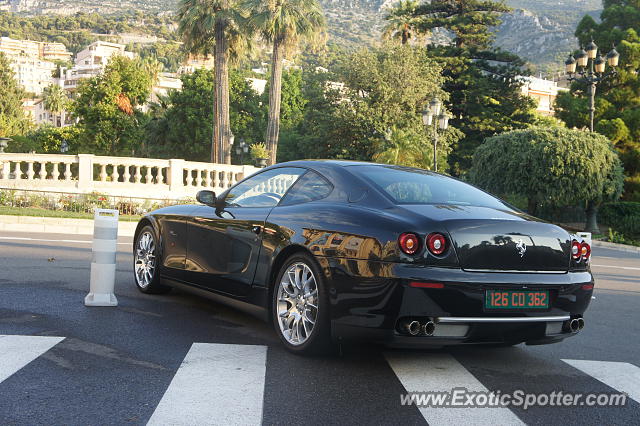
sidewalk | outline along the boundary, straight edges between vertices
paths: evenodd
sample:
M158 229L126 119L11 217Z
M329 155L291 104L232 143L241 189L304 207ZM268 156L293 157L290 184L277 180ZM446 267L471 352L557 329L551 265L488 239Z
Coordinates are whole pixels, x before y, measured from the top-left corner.
M55 218L51 218L24 216L6 216L0 215L0 231L27 232L38 232L77 235L93 235L94 225L93 220L87 219ZM120 221L118 225L118 236L133 237L138 222L126 222Z

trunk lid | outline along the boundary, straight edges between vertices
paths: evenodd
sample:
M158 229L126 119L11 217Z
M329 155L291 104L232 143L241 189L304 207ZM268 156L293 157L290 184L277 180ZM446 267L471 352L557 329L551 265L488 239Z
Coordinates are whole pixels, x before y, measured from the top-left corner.
M567 272L570 266L569 237L567 233L559 227L545 223L524 221L476 220L455 220L446 222L445 226L450 233L462 269L470 271L484 271L491 270L500 271Z
M461 268L468 271L504 271L562 273L568 271L570 266L570 235L560 227L539 221L520 212L500 210L485 207L421 205L409 207L413 212L427 217L440 223L450 236Z

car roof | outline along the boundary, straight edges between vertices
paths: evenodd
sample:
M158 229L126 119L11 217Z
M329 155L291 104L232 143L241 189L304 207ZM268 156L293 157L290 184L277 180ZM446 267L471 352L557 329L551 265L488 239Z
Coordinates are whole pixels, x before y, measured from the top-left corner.
M316 166L320 164L340 167L344 167L356 165L383 165L376 163L361 161L345 160L323 159L305 159L303 160L295 160L287 162L278 163L273 166L297 166L312 167Z

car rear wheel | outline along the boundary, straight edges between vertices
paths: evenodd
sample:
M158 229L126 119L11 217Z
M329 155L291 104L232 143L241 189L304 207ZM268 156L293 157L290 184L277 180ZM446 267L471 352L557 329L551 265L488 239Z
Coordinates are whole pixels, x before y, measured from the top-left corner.
M285 261L277 276L273 293L272 316L276 332L287 349L295 353L306 354L322 352L330 349L328 305L326 291L321 273L314 260L310 255L300 253L292 256Z
M155 231L151 226L145 226L139 233L136 238L134 246L134 273L136 286L141 292L149 294L156 294L167 293L172 288L160 284L160 277L157 269L158 261L158 246Z

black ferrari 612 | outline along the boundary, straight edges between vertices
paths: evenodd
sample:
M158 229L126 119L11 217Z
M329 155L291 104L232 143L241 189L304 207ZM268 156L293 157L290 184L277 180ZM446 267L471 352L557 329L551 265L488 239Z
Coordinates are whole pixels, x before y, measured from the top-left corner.
M580 331L584 325L583 315L591 299L594 283L589 266L591 250L587 242L557 226L543 222L474 187L452 178L420 169L368 163L335 161L297 161L274 165L247 178L221 194L201 190L196 197L201 205L179 205L156 210L142 218L135 233L134 252L135 285L144 293L163 293L176 286L229 304L271 321L283 344L291 351L305 353L325 348L335 341L359 339L402 347L428 347L461 344L511 345L523 342L530 344L555 343Z

